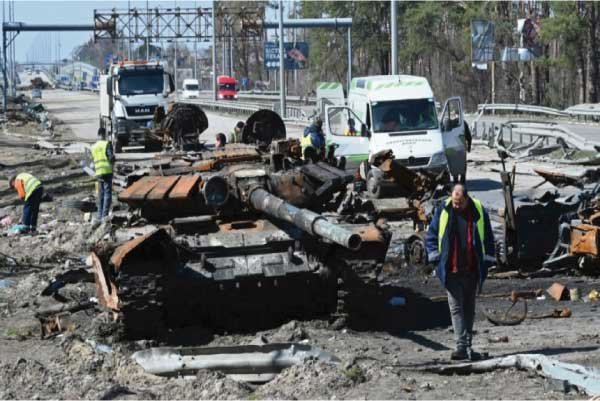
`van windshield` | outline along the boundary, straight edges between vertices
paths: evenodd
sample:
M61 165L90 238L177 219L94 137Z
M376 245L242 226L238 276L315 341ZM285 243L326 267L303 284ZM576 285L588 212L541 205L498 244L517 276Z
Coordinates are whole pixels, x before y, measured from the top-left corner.
M372 108L374 133L380 133L399 132L434 129L438 127L437 115L435 107L435 103L433 99L409 99L411 100L372 102Z
M199 90L199 86L195 84L189 84L185 86L185 89L189 91L195 91Z

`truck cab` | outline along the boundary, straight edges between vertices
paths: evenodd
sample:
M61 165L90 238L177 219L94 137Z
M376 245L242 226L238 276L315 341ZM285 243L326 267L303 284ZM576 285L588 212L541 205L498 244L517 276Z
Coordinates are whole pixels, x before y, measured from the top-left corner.
M154 113L157 107L162 107L166 109L169 94L175 90L171 75L165 71L162 65L158 63L149 63L145 61L125 61L110 65L107 75L100 75L100 127L104 128L114 144L117 152L121 151L122 147L127 145L131 142L140 142L143 138L146 129L151 127Z
M198 80L194 79L185 79L183 82L183 87L182 96L184 99L188 99L199 98L200 96L200 91L199 84Z
M447 169L454 177L466 173L466 150L464 138L464 120L461 99L457 97L448 99L440 117L437 112L435 98L428 81L423 77L404 75L389 75L357 78L352 80L346 106L327 106L325 114L325 130L327 142L337 144L336 155L346 157L346 168L355 169L364 161L368 161L370 156L384 150L390 149L399 162L409 168L428 170L437 173Z
M217 77L217 98L220 100L228 99L233 100L238 98L237 90L236 86L237 82L235 78L228 76L222 75Z

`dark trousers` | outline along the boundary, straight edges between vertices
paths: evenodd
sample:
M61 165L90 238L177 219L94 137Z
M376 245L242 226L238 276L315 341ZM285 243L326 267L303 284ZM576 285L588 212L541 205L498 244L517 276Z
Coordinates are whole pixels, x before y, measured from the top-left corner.
M454 330L457 349L465 350L472 345L473 326L475 315L475 304L478 282L477 275L465 273L448 273L446 280L446 286L448 298L448 302L451 316L452 324Z
M108 216L110 209L112 198L112 174L105 174L107 175L98 176L98 199L97 203L98 205L98 218L100 219Z
M32 193L26 201L23 209L22 224L28 228L26 229L32 230L36 230L39 208L43 194L43 186L38 186Z

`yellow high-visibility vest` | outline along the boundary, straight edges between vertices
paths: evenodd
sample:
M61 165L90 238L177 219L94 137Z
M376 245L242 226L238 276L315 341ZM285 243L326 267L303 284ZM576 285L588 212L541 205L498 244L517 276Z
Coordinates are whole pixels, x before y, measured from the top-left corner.
M17 175L16 179L23 181L24 185L25 196L25 200L28 200L32 193L37 188L41 185L41 181L36 178L32 175L28 173L21 173Z
M112 174L113 170L112 166L107 157L106 152L109 142L105 140L98 141L92 146L91 151L94 163L95 171L95 175L98 176Z
M474 204L479 215L479 219L477 221L477 229L481 244L482 248L482 254L485 255L485 247L484 243L485 235L485 229L483 208L481 202L477 199L471 198ZM442 250L442 239L447 229L449 218L449 214L445 207L441 212L438 233L438 250L441 254ZM451 202L451 198L448 198L445 202L445 206L448 206Z

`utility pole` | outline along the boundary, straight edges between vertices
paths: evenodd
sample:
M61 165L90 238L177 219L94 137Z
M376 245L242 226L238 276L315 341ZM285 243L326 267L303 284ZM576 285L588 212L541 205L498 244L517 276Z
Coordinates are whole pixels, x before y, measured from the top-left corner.
M215 0L213 0L212 5L212 31L213 29L212 36L212 81L213 101L217 101L217 90L216 55L216 13Z
M397 0L391 0L391 75L397 75L398 73L397 36L398 38L397 19Z
M149 0L146 1L147 20L147 24L146 31L147 35L146 42L146 61L149 61L149 53L150 41L151 17L149 9Z
M127 5L128 23L127 21L128 29L130 29L131 21L130 8L131 10L130 0L128 0ZM127 56L128 60L131 60L131 39L128 39L127 42Z
M279 0L279 64L280 62L279 70L280 92L280 109L281 117L284 118L286 117L285 79L284 52L284 42L283 19L283 1Z
M197 79L197 60L198 56L197 49L197 39L198 38L194 39L194 75L193 73L194 79ZM197 3L195 0L194 5L194 7L196 10L197 13Z

